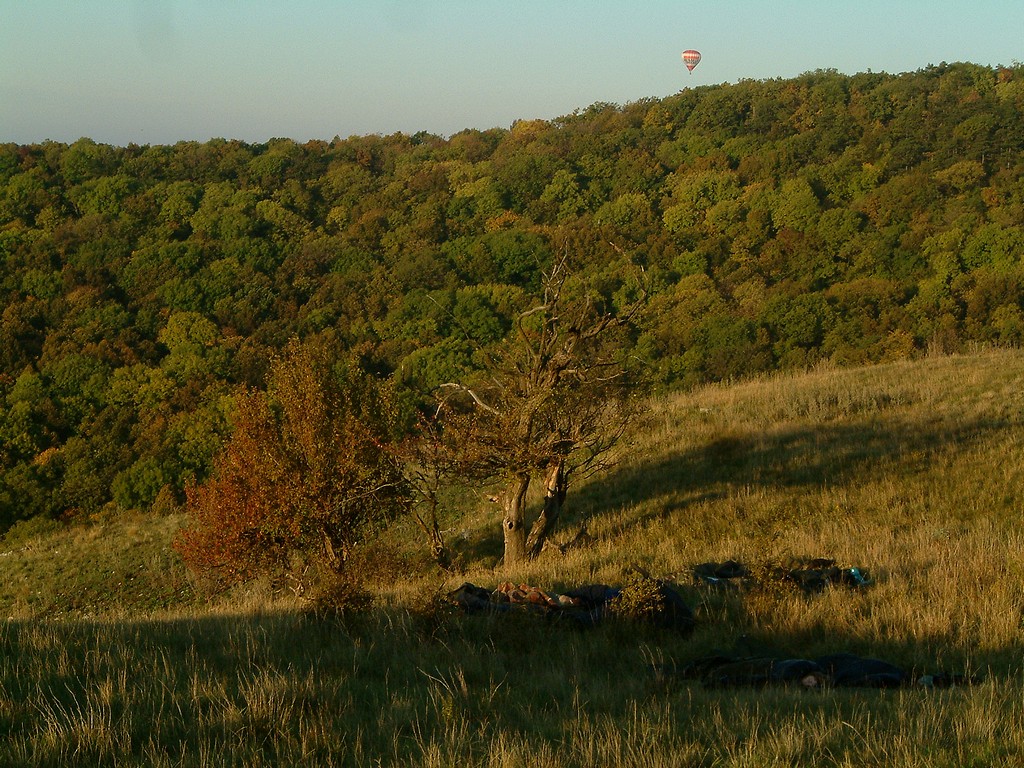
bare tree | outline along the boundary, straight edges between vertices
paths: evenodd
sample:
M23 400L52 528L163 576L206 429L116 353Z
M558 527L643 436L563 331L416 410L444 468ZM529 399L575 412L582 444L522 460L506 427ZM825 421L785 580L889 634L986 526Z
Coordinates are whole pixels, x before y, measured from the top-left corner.
M410 512L413 519L427 540L433 560L444 570L453 570L453 564L450 550L446 544L441 526L442 495L461 473L464 460L459 445L453 444L437 419L421 415L414 433L405 439L399 447L398 454L402 461L411 497Z
M451 440L454 434L462 452L462 468L468 475L502 482L503 489L497 498L503 513L504 563L509 564L537 556L557 524L571 480L606 467L610 450L622 434L636 406L624 362L622 338L642 303L642 290L637 301L616 313L581 283L574 283L565 255L543 275L540 302L519 314L506 341L488 354L484 373L477 381L445 384L440 390L438 414ZM543 477L544 501L538 516L527 529L527 496L532 482Z

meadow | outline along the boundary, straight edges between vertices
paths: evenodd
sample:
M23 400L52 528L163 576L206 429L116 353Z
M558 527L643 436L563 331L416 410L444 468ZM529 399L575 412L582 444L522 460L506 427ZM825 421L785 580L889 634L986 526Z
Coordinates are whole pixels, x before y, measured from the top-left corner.
M485 497L445 521L463 571L453 576L430 566L411 524L398 524L365 556L374 602L366 611L327 616L302 611L288 594L259 583L229 595L205 596L169 548L182 512L108 516L66 529L39 525L14 528L0 545L0 765L224 766L292 765L525 766L968 766L1024 764L1024 672L1022 654L1024 543L1018 519L1024 492L1024 352L981 349L970 355L918 359L856 369L819 368L657 398L632 430L615 468L571 490L561 537L567 541L584 522L594 541L562 554L554 547L516 570L496 568L501 533ZM507 579L557 591L586 583L622 584L637 568L674 582L698 614L692 636L615 621L587 630L526 615L464 616L444 605L443 595L465 580L491 589ZM978 675L978 684L941 690L912 686L896 689L705 688L693 681L653 673L712 652L756 647L805 658L843 650L890 660L915 674L944 669ZM830 589L812 596L785 587L720 592L692 584L695 563L733 558L760 568L790 556L822 556L868 570L874 583L865 590Z

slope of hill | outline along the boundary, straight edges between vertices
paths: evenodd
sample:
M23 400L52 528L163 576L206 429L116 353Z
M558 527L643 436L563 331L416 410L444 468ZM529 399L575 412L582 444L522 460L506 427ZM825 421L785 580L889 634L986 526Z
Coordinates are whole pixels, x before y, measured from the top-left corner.
M1018 459L1024 437L1024 352L995 350L850 369L821 367L805 373L775 375L740 384L707 386L685 394L657 397L623 443L617 466L571 491L560 538L567 541L583 523L597 543L561 556L555 548L517 570L514 578L559 587L582 581L622 582L625 569L635 565L665 577L686 576L690 566L703 560L778 561L788 556L828 556L890 574L930 571L935 563L951 574L987 584L1015 561L1008 549L1019 544L1016 527L1024 474ZM112 514L70 524L20 523L0 541L0 554L8 583L1 612L17 617L117 615L165 609L192 611L198 599L170 544L184 517L179 509L158 514ZM500 550L495 510L482 489L477 505L450 513L444 523L465 578L487 581ZM398 603L438 577L413 526L400 520L377 547L378 571L394 566L406 572L403 587L386 571L374 587L383 603ZM977 608L989 599L980 594L970 602Z
M300 614L269 593L232 594L209 605L195 596L168 546L180 516L121 516L63 530L14 529L2 542L3 614L13 616L0 629L0 719L6 734L0 761L44 766L72 758L106 764L140 761L156 765L264 764L312 760L318 764L463 765L952 765L1006 763L1024 755L1020 629L1023 612L1024 543L1018 520L1024 492L1024 352L1003 350L851 369L829 367L662 397L633 432L617 468L573 492L567 538L584 519L595 541L563 555L553 548L515 572L490 569L498 548L486 502L450 520L465 573L445 577L418 555L416 536L398 525L378 554L374 609L342 620ZM557 590L589 582L623 583L633 566L675 581L698 614L693 636L612 624L584 632L522 616L464 617L449 613L430 597L466 579L489 588L506 579ZM915 673L956 669L985 677L976 685L954 690L706 689L694 682L653 674L716 650L732 649L742 636L746 645L806 657L845 651L883 658ZM691 567L702 561L735 558L757 567L789 555L826 556L867 569L874 583L864 590L829 589L815 596L784 588L722 591L691 585Z

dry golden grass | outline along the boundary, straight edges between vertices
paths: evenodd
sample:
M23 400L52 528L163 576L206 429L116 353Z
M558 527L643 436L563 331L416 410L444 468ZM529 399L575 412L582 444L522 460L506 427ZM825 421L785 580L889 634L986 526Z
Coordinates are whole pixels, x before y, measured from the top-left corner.
M1003 647L1015 639L1021 617L1020 577L1024 562L1018 523L1024 492L1024 358L1016 351L993 351L965 357L934 358L855 370L816 370L800 376L779 376L733 386L715 386L657 401L624 450L618 468L570 495L568 527L585 519L598 543L563 557L552 553L503 576L546 585L592 581L621 582L625 569L635 564L661 576L684 576L696 562L733 558L751 562L795 556L825 556L870 569L880 583L857 602L835 598L836 620L854 637L930 638L963 650ZM465 575L471 580L494 581L489 560L478 556ZM794 627L807 625L807 611L785 620Z
M97 594L108 571L116 584L178 590L189 581L160 551L176 520L107 522L101 532L41 536L0 561L18 597L3 604L12 618L0 632L0 765L185 765L776 766L1024 765L1024 676L1021 669L1024 604L1024 537L1018 524L1024 491L1024 353L992 351L852 370L821 369L661 398L633 432L614 470L571 491L563 537L585 520L596 542L562 556L554 549L520 568L494 569L501 542L494 510L484 501L452 520L452 538L466 571L448 577L427 564L411 530L399 526L378 546L375 611L340 622L305 617L260 590L205 608L193 598L163 607L118 588L107 602L77 603L45 580L49 552L87 550L93 570L61 562L62 589ZM465 579L489 587L507 579L554 589L591 582L622 583L634 565L677 581L699 614L693 637L612 625L586 632L510 617L459 617L437 610L432 598ZM712 650L732 648L740 637L796 656L847 650L882 657L919 672L949 669L983 674L979 685L949 690L708 690L688 681L657 681L650 665L683 662ZM824 556L869 569L875 584L862 592L836 589L810 596L786 588L719 593L690 585L691 567L702 561L735 558L756 565L792 556ZM161 566L160 575L146 573L145 562ZM78 617L55 623L39 616Z

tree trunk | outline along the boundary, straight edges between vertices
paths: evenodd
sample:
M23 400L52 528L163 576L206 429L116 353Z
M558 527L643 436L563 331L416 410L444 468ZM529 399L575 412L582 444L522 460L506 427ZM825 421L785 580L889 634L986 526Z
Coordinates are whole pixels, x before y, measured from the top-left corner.
M412 512L414 519L427 538L432 556L437 564L445 570L449 570L452 564L450 554L445 544L443 535L439 526L437 513L438 501L434 493L428 496L429 515L420 514L414 507Z
M439 533L431 539L431 554L434 560L439 567L447 571L452 569L452 562L450 554L440 534Z
M523 561L527 556L525 520L525 501L530 482L530 476L526 474L519 474L509 484L501 498L503 510L504 553L503 562L507 565Z
M331 531L325 526L321 525L320 530L322 536L324 547L324 559L327 565L336 573L341 572L346 556L345 549L343 545Z
M555 528L566 496L567 486L564 469L564 462L561 458L548 467L545 483L545 495L543 509L532 527L526 544L527 556L533 558L539 555L549 535Z
M435 517L429 524L417 516L417 520L428 539L431 555L438 566L445 570L449 570L452 564L450 554L445 544L443 536Z

